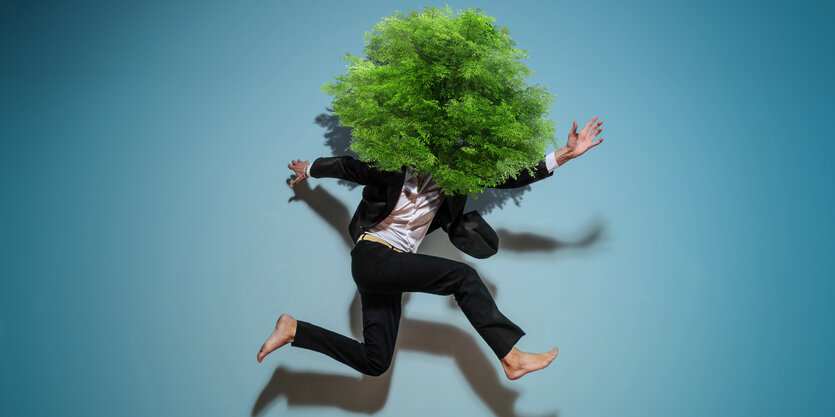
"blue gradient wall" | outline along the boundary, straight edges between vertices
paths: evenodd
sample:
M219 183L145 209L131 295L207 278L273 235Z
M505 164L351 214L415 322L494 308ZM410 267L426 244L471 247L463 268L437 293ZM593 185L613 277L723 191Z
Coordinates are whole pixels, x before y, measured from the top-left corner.
M552 111L563 141L573 120L583 123L597 114L604 122L604 143L531 188L520 205L493 211L486 217L497 230L540 235L561 243L555 250L522 252L509 249L486 261L467 259L494 285L500 308L527 331L521 348L542 351L559 344L560 356L551 368L511 383L498 378L499 365L448 298L412 295L403 313L410 326L387 378L368 381L344 366L311 352L285 347L258 364L254 357L281 311L350 335L349 311L354 291L344 232L329 225L286 187L288 160L328 155L323 128L314 122L330 102L319 87L344 70L341 54L362 52L362 34L384 16L437 3L381 2L172 2L121 4L106 2L13 2L0 5L0 161L2 288L0 295L1 416L291 415L326 416L362 413L403 416L472 415L649 416L832 415L833 378L832 192L833 3L829 2L451 2L452 8L479 7L505 25L520 48L527 49L535 79L559 97ZM329 194L351 214L360 193L324 179L310 184ZM455 256L440 234L426 242L428 251ZM352 393L353 403L334 393ZM432 335L438 346L419 340Z

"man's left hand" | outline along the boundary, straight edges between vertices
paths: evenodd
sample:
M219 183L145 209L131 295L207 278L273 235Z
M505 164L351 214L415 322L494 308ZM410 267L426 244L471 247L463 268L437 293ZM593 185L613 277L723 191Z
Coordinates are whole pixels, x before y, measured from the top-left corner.
M602 121L594 122L598 119L596 115L578 134L577 129L577 122L573 121L573 127L571 131L568 135L568 139L565 148L568 154L571 158L575 158L581 155L591 148L601 143L603 139L602 137L595 141L593 139L603 131L600 128Z

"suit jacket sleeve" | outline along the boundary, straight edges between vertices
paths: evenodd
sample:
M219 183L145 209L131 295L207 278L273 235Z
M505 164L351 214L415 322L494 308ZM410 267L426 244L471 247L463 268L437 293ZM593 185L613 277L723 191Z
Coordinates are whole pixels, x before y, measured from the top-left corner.
M533 176L526 168L517 173L515 177L509 177L506 181L490 188L496 188L505 189L523 187L545 178L550 177L554 173L549 171L544 160L535 167L533 167Z
M364 185L383 182L386 177L391 174L379 170L373 167L368 163L360 161L349 156L338 156L336 157L321 157L314 160L310 167L310 176L317 178L328 177L342 179Z

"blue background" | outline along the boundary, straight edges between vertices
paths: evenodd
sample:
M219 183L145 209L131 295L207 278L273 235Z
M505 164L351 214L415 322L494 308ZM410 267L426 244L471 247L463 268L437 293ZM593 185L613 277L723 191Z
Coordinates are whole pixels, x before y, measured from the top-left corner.
M386 415L735 416L833 415L833 374L832 174L833 66L833 2L706 1L450 2L452 8L479 7L509 29L540 84L557 96L552 115L563 143L573 119L582 124L597 114L604 122L604 142L525 193L519 205L509 204L485 216L496 229L538 238L548 248L505 249L489 260L477 261L451 250L441 231L426 238L425 251L468 261L494 286L500 308L528 332L519 347L536 351L559 345L561 354L550 368L513 382L502 379L497 361L448 298L416 294L406 304L399 352L387 376L371 380L317 353L286 347L257 364L255 356L281 311L346 334L353 334L349 316L354 290L344 228L335 228L286 186L288 160L329 155L324 126L315 122L331 101L319 87L345 70L342 54L362 52L362 35L384 16L437 3L393 2L199 2L5 2L0 8L0 163L2 287L0 294L0 415L170 416L329 416L359 413ZM345 223L360 194L331 180L313 180L310 191L335 199L327 207Z

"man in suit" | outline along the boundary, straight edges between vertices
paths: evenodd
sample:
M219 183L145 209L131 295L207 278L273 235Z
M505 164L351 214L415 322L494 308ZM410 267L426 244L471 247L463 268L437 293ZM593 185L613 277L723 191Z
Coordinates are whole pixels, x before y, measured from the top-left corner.
M453 295L467 318L498 358L508 378L513 380L549 365L557 355L557 347L545 353L530 353L519 350L515 345L525 333L500 312L488 290L474 269L464 263L416 253L424 235L440 228L447 232L452 243L462 251L477 258L487 258L498 250L498 236L477 212L463 213L467 195L444 196L429 174L412 172L407 166L396 172L377 170L368 164L349 157L317 158L313 164L295 159L287 166L297 174L290 187L308 178L334 177L364 185L363 198L349 225L349 232L356 245L352 251L352 274L363 304L363 343L285 314L280 316L273 331L256 356L259 362L269 353L288 343L323 353L367 375L378 376L387 370L393 356L401 310L401 300L403 292L422 292L440 295ZM547 155L530 173L524 170L495 188L521 187L551 176L555 169L602 142L603 138L593 140L602 130L596 116L578 133L575 121L565 147Z

